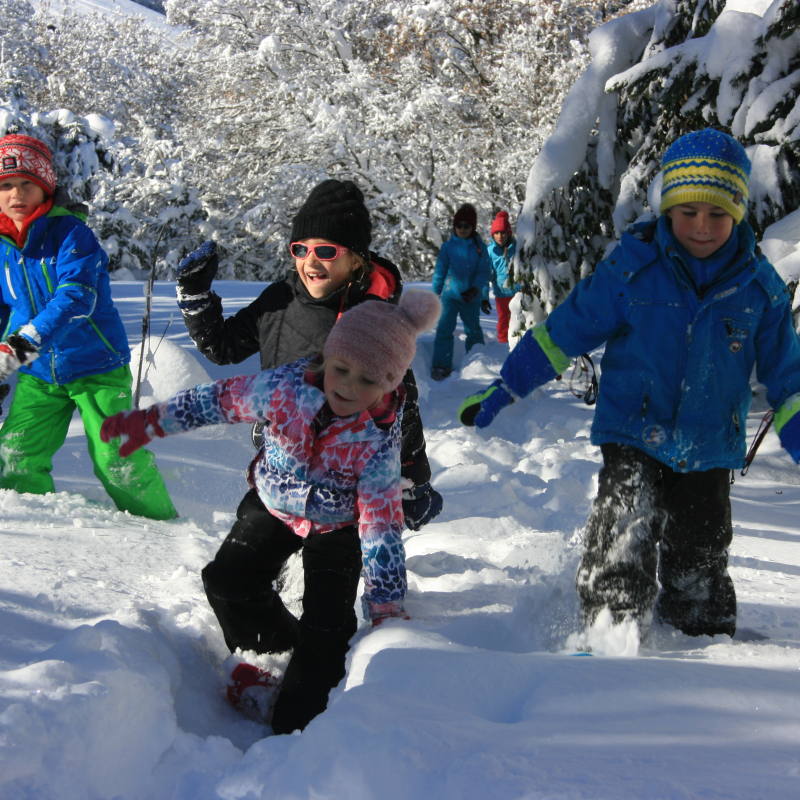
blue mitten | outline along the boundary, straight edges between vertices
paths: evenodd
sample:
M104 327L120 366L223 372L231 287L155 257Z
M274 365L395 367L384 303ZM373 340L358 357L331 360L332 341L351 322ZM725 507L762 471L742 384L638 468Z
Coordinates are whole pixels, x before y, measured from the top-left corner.
M509 386L501 379L497 379L487 389L472 395L465 400L458 409L458 418L464 426L476 426L480 428L486 427L492 422L502 409L515 402Z
M421 485L408 487L402 491L402 504L406 527L413 531L418 531L440 513L443 507L443 498L431 485L429 481Z
M217 244L213 241L206 241L197 249L184 258L178 265L176 277L177 283L178 304L182 311L198 310L198 305L207 301L207 297L218 269Z

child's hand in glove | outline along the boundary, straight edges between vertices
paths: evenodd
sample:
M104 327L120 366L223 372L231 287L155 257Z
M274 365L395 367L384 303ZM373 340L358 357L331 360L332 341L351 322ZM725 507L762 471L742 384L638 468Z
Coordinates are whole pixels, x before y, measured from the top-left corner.
M492 314L492 305L490 300L485 299L482 301L481 308L482 312L486 314Z
M509 387L502 379L498 379L490 385L487 389L472 395L466 399L458 409L458 417L463 425L484 428L492 422L502 409L514 402L514 398Z
M181 260L178 266L176 277L179 289L179 300L181 294L187 297L200 295L208 292L216 275L218 268L217 246L215 241L206 241L201 246Z
M387 619L396 618L408 620L411 619L404 609L402 603L396 602L389 602L381 604L368 603L371 622L373 627L376 627Z
M0 383L4 382L8 377L21 367L31 363L40 355L35 345L23 336L13 334L0 344Z
M478 296L479 292L478 288L474 287L471 287L460 294L461 298L468 303L474 300Z
M111 439L120 438L119 456L125 457L151 442L154 437L164 438L166 434L159 424L159 417L158 406L154 405L144 410L123 411L105 419L101 426L100 437L102 441L108 443Z
M441 512L443 507L443 500L440 494L431 486L430 481L418 486L412 486L402 491L402 500L403 512L406 526L413 531L418 531Z

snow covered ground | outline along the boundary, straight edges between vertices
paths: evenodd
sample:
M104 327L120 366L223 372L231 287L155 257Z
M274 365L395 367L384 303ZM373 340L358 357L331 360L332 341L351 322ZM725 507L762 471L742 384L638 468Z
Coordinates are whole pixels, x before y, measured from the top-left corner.
M223 695L226 648L203 594L199 574L226 534L245 488L244 469L253 452L246 426L212 428L152 444L182 518L157 523L117 512L92 474L80 421L76 418L54 464L58 494L39 497L0 490L0 799L5 800L205 799L339 800L539 800L559 798L797 798L800 793L800 474L770 433L749 474L733 485L735 534L730 563L739 598L739 632L735 638L691 639L668 628L654 628L636 656L574 657L566 642L577 627L577 601L573 585L581 532L596 485L600 454L587 439L593 412L558 382L513 406L486 433L459 427L454 412L463 397L496 377L506 351L494 338L494 316L482 318L489 344L466 357L457 342L461 371L440 385L427 379L433 334L424 335L414 362L435 485L446 499L444 513L420 533L406 533L411 620L361 628L353 642L346 681L332 693L329 709L299 735L264 738L265 729L230 708ZM154 348L170 317L174 317L149 369L141 394L156 397L179 384L257 370L255 359L237 367L216 368L196 353L174 305L174 284L158 283L154 308ZM142 283L118 282L112 288L137 354L143 304ZM215 286L230 314L256 296L262 285L219 281ZM765 408L758 400L747 424L753 434Z

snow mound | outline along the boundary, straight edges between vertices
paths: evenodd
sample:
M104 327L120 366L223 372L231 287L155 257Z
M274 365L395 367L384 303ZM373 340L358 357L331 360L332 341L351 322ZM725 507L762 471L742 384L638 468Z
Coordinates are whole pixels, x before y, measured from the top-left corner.
M179 662L159 632L129 629L109 619L92 626L84 625L72 631L33 664L0 674L2 702L0 717L0 797L57 797L67 800L91 797L139 798L145 791L144 783L174 739L177 729L173 697L180 680Z
M145 345L145 354L142 369L139 407L143 408L158 402L164 402L175 393L198 384L211 382L211 378L190 351L165 338L160 341L150 336ZM135 386L142 350L140 343L132 348L131 369Z

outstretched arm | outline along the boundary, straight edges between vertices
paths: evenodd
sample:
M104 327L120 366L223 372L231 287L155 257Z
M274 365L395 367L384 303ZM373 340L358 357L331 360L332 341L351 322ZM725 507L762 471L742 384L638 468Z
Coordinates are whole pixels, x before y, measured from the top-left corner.
M508 356L501 370L501 377L486 389L467 398L458 409L459 419L464 426L488 427L501 410L519 398L527 396L538 387L557 377L569 367L570 360L552 339L544 324L526 332L521 341Z

